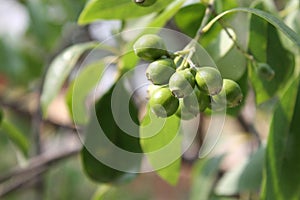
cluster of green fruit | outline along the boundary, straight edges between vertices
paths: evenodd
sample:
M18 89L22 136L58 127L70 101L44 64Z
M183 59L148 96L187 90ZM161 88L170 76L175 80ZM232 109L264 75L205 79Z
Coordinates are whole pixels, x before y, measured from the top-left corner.
M198 67L193 65L191 66L182 55L178 55L168 52L162 38L156 35L148 34L139 38L133 46L135 54L142 59L146 61L151 61L146 71L147 78L154 84L149 87L148 92L150 97L149 101L149 105L152 112L159 117L168 117L174 114L183 119L187 120L197 116L199 112L204 112L207 108L211 109L213 105L218 105L215 107L222 108L226 107L231 108L240 104L243 97L241 89L237 83L228 79L223 79L220 73L215 67L205 66Z

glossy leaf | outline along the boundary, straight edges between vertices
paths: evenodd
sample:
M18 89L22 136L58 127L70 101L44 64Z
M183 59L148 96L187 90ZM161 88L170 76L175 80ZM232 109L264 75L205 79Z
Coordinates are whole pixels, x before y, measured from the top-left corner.
M69 111L72 117L73 117L76 124L86 124L88 120L88 115L85 103L86 98L88 95L97 84L101 78L103 72L105 67L105 63L103 61L99 61L91 64L85 67L76 78L72 83L69 88L66 95L66 100Z
M159 12L167 6L173 1L169 0L158 0L153 6L145 7L141 7L137 5L131 0L118 0L118 3L112 1L94 0L90 0L87 4L80 16L78 22L80 24L86 24L101 19L123 19L134 18L138 17L155 12Z
M235 8L226 11L222 13L217 16L212 20L205 26L204 31L208 31L219 19L229 14L231 14L237 12L243 12L250 13L259 17L267 21L284 34L296 45L299 47L300 47L300 36L296 33L290 28L286 25L279 19L273 15L264 11L253 8Z
M191 200L200 200L198 199L205 200L210 200L213 194L214 186L214 184L218 177L219 168L222 160L223 156L217 156L219 157L215 157L203 160L199 160L195 166L193 172L193 182L191 194Z
M45 80L43 87L43 91L41 97L41 104L44 117L48 116L47 115L47 109L52 100L53 100L58 93L62 86L64 82L80 57L86 50L96 47L97 43L96 42L92 42L90 43L84 43L75 45L68 48L58 56L54 59L50 65L46 75Z
M92 117L86 130L85 146L82 150L81 154L83 166L86 173L92 180L102 183L117 183L130 180L137 175L134 173L138 170L141 162L142 152L139 142L138 110L137 109L131 100L129 105L127 105L125 100L129 95L123 84L121 90L117 90L123 94L115 94L117 95L122 95L118 97L113 96L113 92L117 86L115 84L109 91L98 100L95 106L95 115L97 116ZM135 126L130 127L131 132L129 133L125 132L124 127L120 127L116 120L121 123L128 120L128 116L123 112L122 108L128 109ZM137 153L138 155L131 157L123 156L124 151L129 152ZM113 97L117 99L118 104L112 105ZM122 170L119 169L123 166Z
M300 130L299 126L300 112L300 90L299 77L293 81L283 95L282 95L274 112L269 133L266 156L265 169L265 177L262 195L262 199L268 200L269 199L284 200L288 199L291 200L295 200L299 199L300 193L300 165L299 161L300 153Z
M181 147L182 137L180 134L180 119L174 115L170 117L166 118L159 118L148 109L148 110L141 124L140 132L141 134L141 144L143 151L153 168L158 174L162 178L172 185L176 185L179 177L180 172L181 160Z
M6 119L4 119L1 124L0 128L2 129L3 133L5 133L12 142L19 148L22 153L26 156L28 155L29 147L29 142L27 138L25 136L16 126Z
M261 148L251 156L244 162L239 165L234 167L231 171L225 173L225 175L221 178L216 187L215 194L222 196L229 196L241 193L250 192L258 192L261 186L263 169L264 162L265 148Z

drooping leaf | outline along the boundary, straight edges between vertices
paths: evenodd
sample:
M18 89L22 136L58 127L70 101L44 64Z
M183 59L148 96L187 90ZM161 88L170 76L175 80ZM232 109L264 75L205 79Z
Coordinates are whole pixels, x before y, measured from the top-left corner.
M85 67L82 71L75 79L70 86L67 92L66 99L67 105L70 113L74 120L76 124L86 124L88 120L88 115L85 103L86 98L91 91L97 84L101 78L105 65L103 61L101 59L101 61L93 63L90 65Z
M86 131L85 145L81 153L83 167L88 176L94 181L102 183L117 183L129 180L136 176L136 174L139 170L142 154L142 152L139 141L139 134L138 111L125 87L124 82L115 85L104 95L96 103L94 112L91 112L90 121Z
M49 67L45 80L43 87L43 91L41 97L41 104L44 117L45 116L47 116L47 109L52 100L53 100L61 88L64 82L72 69L82 54L83 53L87 50L96 47L97 43L96 42L93 42L89 43L84 43L75 45L68 48L53 60Z
M219 157L215 157L208 159L199 160L195 166L194 170L193 171L193 180L191 194L191 200L210 200L213 194L214 184L218 177L219 168L222 160L223 156L217 156Z
M21 131L12 123L6 119L4 119L1 124L0 127L2 130L8 137L20 150L23 154L23 155L27 156L29 151L29 141Z
M256 94L256 103L259 104L267 100L275 95L279 90L283 88L289 79L293 72L295 64L294 58L293 54L284 48L280 40L277 30L273 26L269 25L267 27L267 34L265 40L261 45L256 47L258 50L260 47L265 48L265 61L263 60L262 61L258 60L258 62L264 62L268 63L275 72L275 77L271 81L263 79L257 74L255 65L251 67L249 75ZM255 38L251 36L251 41L255 40ZM255 52L254 46L251 51ZM257 54L264 53L259 51ZM259 56L263 59L263 56Z
M89 1L79 17L78 23L82 25L83 24L91 23L91 22L102 19L123 19L134 18L155 12L159 12L167 6L173 1L169 0L158 0L154 5L147 7L142 7L137 5L131 0L118 0L118 2L110 1L94 0Z
M299 126L300 112L300 90L299 77L296 77L285 92L280 98L272 119L267 146L265 168L265 175L263 185L262 199L268 200L269 199L284 200L288 199L291 200L295 200L299 199L300 193L300 164L299 160L300 156L300 130Z
M231 14L237 12L244 12L252 14L257 16L267 21L284 34L296 45L299 47L300 47L300 36L296 33L290 28L286 25L285 26L284 22L273 15L264 11L258 9L252 8L235 8L233 9L232 9L225 11L217 16L206 25L203 31L208 31L218 20L226 15Z
M173 185L177 183L179 176L180 172L181 160L181 147L182 137L180 134L180 119L174 115L165 119L163 118L159 118L148 109L148 110L141 124L140 130L141 136L141 144L143 151L153 168L159 175L161 177L169 183Z
M261 148L251 156L246 161L235 167L230 171L225 174L218 183L215 190L215 194L222 196L230 196L241 193L248 192L258 192L261 186L262 178L263 166L264 162L265 148Z

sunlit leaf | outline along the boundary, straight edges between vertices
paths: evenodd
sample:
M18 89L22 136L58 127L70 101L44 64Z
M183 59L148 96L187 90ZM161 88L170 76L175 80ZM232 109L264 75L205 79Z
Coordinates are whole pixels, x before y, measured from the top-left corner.
M180 134L180 119L174 115L165 119L160 118L156 117L149 109L141 124L140 132L141 134L141 145L144 152L147 158L154 169L161 177L169 183L173 185L177 183L179 177L181 162L181 147L182 137Z

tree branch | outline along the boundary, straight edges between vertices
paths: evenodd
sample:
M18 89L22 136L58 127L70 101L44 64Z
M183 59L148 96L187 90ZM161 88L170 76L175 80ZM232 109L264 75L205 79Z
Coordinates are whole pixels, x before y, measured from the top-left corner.
M51 154L47 153L39 155L35 157L30 160L28 166L24 168L17 167L13 169L5 175L1 176L0 179L0 197L2 197L18 189L27 184L29 180L35 179L37 178L48 170L54 165L58 163L58 162L66 159L78 154L80 151L82 147L81 145L77 145L72 147L71 147L62 151L58 153L53 153ZM7 182L9 183L4 183Z

